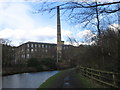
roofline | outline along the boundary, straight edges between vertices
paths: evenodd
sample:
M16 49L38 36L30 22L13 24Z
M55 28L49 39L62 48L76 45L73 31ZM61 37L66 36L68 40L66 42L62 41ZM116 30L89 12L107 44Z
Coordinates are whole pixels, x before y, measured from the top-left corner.
M58 45L54 43L49 43L39 42L35 42L29 41L27 42L26 42L18 46L18 47L23 45L26 44L32 43L41 44L45 44L54 45ZM74 46L72 45L67 45L63 44L66 46Z

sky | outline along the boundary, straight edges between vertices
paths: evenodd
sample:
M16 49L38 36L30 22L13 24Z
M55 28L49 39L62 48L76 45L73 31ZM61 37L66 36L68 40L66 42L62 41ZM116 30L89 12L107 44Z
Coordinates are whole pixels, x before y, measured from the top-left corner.
M21 44L29 41L38 42L53 43L57 43L57 26L56 28L57 24L56 15L56 10L53 11L53 13L35 13L38 9L39 11L39 7L41 3L42 2L19 2L20 0L17 1L13 0L11 0L9 3L9 0L0 0L0 38L8 39L11 40L13 45L16 46L20 45ZM84 43L83 42L87 36L91 37L95 35L90 31L92 30L84 29L77 25L72 25L67 22L64 15L61 15L61 30L62 40L66 43L64 44L69 44L68 39L68 37L72 37L80 40L80 43Z

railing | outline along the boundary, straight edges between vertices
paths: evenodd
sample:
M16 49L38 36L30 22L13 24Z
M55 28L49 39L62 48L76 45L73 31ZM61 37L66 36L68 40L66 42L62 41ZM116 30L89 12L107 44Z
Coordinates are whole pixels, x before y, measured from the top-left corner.
M104 84L110 87L116 88L120 88L120 78L119 80L120 76L120 73L117 73L105 71L93 69L92 68L80 67L80 69L79 67L80 71L82 74L83 75L90 78L102 83L103 84Z

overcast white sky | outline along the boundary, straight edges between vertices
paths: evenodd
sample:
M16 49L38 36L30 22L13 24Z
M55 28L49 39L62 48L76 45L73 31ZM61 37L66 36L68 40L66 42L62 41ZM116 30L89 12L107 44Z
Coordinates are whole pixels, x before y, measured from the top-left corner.
M16 1L16 0L11 0L8 2L9 0L0 0L0 38L3 38L7 39L12 40L13 45L17 45L16 46L22 43L29 41L45 42L48 43L56 43L57 39L56 40L57 35L56 22L56 14L53 18L52 16L51 18L52 14L44 13L43 15L40 13L32 13L36 11L40 3L36 2L19 2L21 0L17 0L18 1L16 2L13 2ZM78 39L78 38L83 40L86 35L93 36L92 32L89 30L82 30L82 28L76 26L72 26L67 23L64 19L64 16L62 16L61 19L61 24L62 30L61 28L62 36L62 40L65 41L66 44L67 42L68 35L70 37L74 37ZM56 12L55 10L54 14Z
M32 13L35 12L37 3L29 2L1 2L0 5L0 38L3 38L11 40L14 45L18 45L24 42L31 41L47 42L50 43L56 43L57 32L56 27L56 16L55 16L51 18L52 15L50 15L47 13L43 14L43 15L40 13ZM64 40L66 44L67 42L67 37L70 36L74 36L74 34L78 31L74 31L75 27L71 26L61 18L61 24L62 30L61 28L62 36L62 40ZM82 31L82 35L77 37L84 37L84 34L86 34L86 31Z

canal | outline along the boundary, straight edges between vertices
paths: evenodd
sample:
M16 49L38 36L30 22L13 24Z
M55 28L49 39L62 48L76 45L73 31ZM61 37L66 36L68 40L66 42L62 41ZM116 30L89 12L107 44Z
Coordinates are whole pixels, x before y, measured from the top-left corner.
M30 73L16 74L15 75L3 76L2 79L2 88L37 88L50 77L54 75L60 71L46 71L48 72L44 72Z

